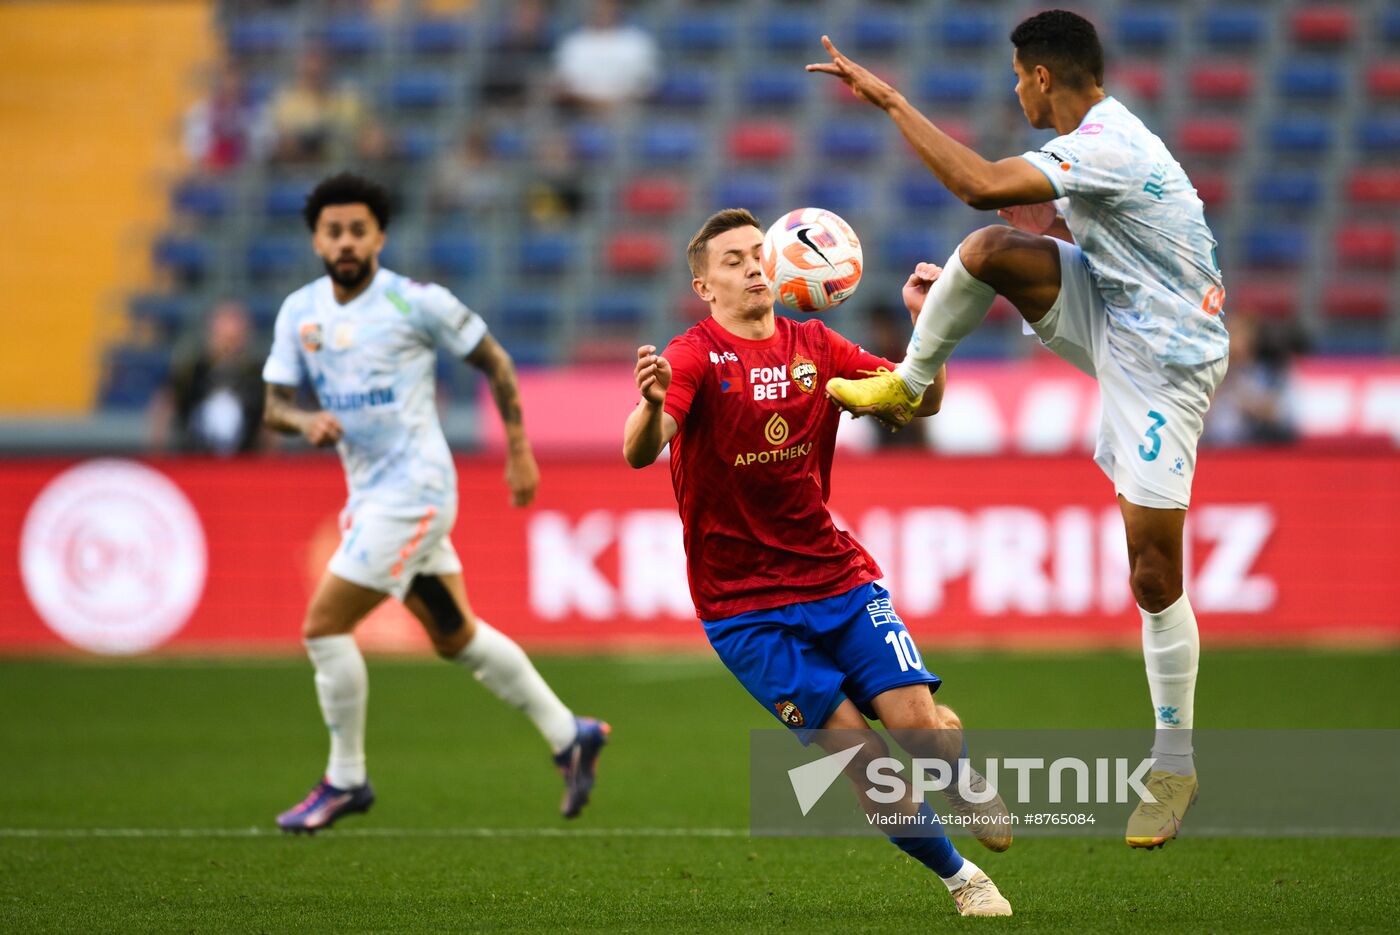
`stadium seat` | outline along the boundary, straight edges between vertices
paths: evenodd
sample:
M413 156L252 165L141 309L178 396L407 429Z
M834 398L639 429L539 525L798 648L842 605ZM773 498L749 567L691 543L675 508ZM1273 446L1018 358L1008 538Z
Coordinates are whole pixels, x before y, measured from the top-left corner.
M840 121L827 124L821 128L819 142L822 157L835 161L850 162L868 160L878 155L884 147L883 125L867 121Z
M447 74L437 71L420 70L395 75L388 85L388 100L392 108L399 110L425 110L439 107L448 102L453 93L454 83Z
M408 27L408 45L412 53L419 56L445 56L460 53L469 45L471 38L470 28L462 21L444 18L433 18L416 21Z
M286 297L283 293L254 292L241 298L256 328L266 332L273 327L277 315Z
M978 69L967 67L953 67L941 66L924 71L918 78L917 85L919 96L927 101L947 104L971 102L981 95L983 88L982 74Z
M1134 96L1151 103L1159 99L1164 87L1164 78L1161 68L1149 62L1138 62L1132 64L1116 66L1110 74L1108 83L1114 88L1125 88Z
M676 214L686 207L689 191L688 187L681 182L669 177L645 177L629 180L624 186L621 193L621 202L627 212L634 215L668 217Z
M498 126L489 133L488 147L491 155L496 159L511 162L529 159L530 143L528 132L521 126Z
M365 55L377 50L382 42L382 36L378 27L371 17L355 15L338 16L326 23L321 32L321 37L328 51L337 58L355 57Z
M1351 11L1342 6L1313 6L1296 10L1292 16L1291 25L1293 38L1301 44L1316 45L1335 45L1348 41L1353 34L1355 23Z
M311 264L311 258L305 238L298 236L265 236L256 239L248 245L245 257L248 275L256 280L277 277L287 277Z
M1198 66L1191 72L1189 80L1191 91L1194 97L1200 100L1240 101L1249 96L1253 89L1253 69L1246 65L1227 63L1225 64L1207 64Z
M518 252L518 268L523 274L551 276L564 274L573 265L575 246L571 238L564 234L553 232L533 232L524 236L520 242Z
M1254 185L1254 199L1259 205L1278 206L1300 209L1312 208L1320 202L1323 194L1322 179L1315 173L1304 171L1289 171L1275 170L1259 176Z
M227 28L227 46L231 54L237 57L268 56L286 52L296 47L299 43L298 31L294 22L289 19L277 16L262 15L247 17L239 17L231 20Z
M698 128L690 123L663 123L649 122L639 131L634 148L641 162L655 164L675 164L689 162L695 158L705 144L705 140Z
M898 12L867 6L850 19L842 33L854 51L865 53L890 52L897 49L902 43L907 29L905 16Z
M1138 51L1161 50L1170 44L1174 37L1177 23L1177 16L1165 9L1136 8L1123 10L1119 15L1116 26L1117 40L1124 46Z
M719 53L732 46L734 41L735 25L731 18L711 11L700 11L680 14L672 23L670 29L666 35L672 48L685 52L701 54Z
M847 216L870 210L873 198L870 183L865 175L832 172L824 170L822 174L803 187L800 200L806 205L823 207L842 215Z
M671 249L670 242L666 237L643 231L620 231L607 240L604 250L605 269L613 273L627 275L649 275L657 273L665 268L670 257Z
M1181 149L1186 153L1204 156L1224 156L1234 154L1240 150L1243 140L1242 128L1237 120L1225 119L1196 118L1183 121L1179 128Z
M199 238L169 234L158 238L153 249L153 260L157 267L164 269L183 282L193 282L202 278L208 270L210 262L210 247Z
M168 348L152 348L119 346L111 349L106 353L101 395L102 406L115 409L144 409L155 393L166 381L170 368L170 352Z
M1360 144L1363 149L1371 153L1387 154L1393 156L1400 152L1400 118L1390 117L1373 117L1362 122L1360 134Z
M217 180L193 178L179 182L172 192L172 205L177 212L206 220L218 219L223 217L231 210L232 198L227 186Z
M1230 199L1229 179L1224 173L1210 171L1191 171L1189 177L1195 188L1198 196L1208 209L1217 209L1226 206Z
M1368 91L1373 98L1395 101L1400 101L1400 61L1394 61L1376 62L1366 72L1366 84Z
M493 331L499 330L507 333L542 332L551 328L556 324L561 303L557 297L543 293L520 293L512 292L502 297L497 306L498 312L489 318L488 324Z
M1358 205L1400 206L1400 168L1376 168L1356 170L1347 181L1347 194L1352 203Z
M1280 94L1287 98L1331 101L1339 97L1344 89L1344 76L1340 68L1325 62L1302 62L1289 62L1280 73L1278 83Z
M1400 8L1392 8L1385 10L1382 14L1380 25L1381 37L1387 42L1393 44L1400 44Z
M1276 152L1294 154L1319 154L1326 151L1332 143L1332 126L1326 118L1298 117L1290 117L1275 121L1269 128L1269 139L1272 147Z
M433 126L409 125L398 128L394 141L394 152L397 158L410 163L422 162L442 151L443 147L440 136Z
M786 125L765 121L754 121L735 125L729 134L728 151L733 158L746 161L769 162L786 159L791 155L794 143L792 131Z
M898 202L906 208L921 212L942 209L960 203L958 199L935 177L925 169L910 171L899 180L897 191Z
M957 49L974 49L983 48L1003 39L1006 31L998 19L975 9L965 8L958 10L941 11L934 19L936 36L944 46Z
M635 328L647 321L655 304L650 294L639 292L609 292L595 300L590 307L588 316L590 320L606 327L622 326Z
M682 109L691 109L703 107L709 103L713 93L713 76L705 71L692 69L672 69L663 76L653 96L653 103L658 106Z
M1245 239L1245 259L1250 266L1274 268L1283 267L1301 267L1308 257L1308 241L1306 229L1299 227L1273 225L1266 227L1256 227L1248 232Z
M1206 42L1215 47L1232 48L1250 47L1260 43L1266 32L1267 24L1264 14L1257 10L1237 7L1208 10L1201 21L1201 32Z
M1390 283L1383 281L1358 281L1349 279L1332 282L1325 287L1322 296L1322 304L1325 314L1331 317L1354 319L1379 319L1387 316L1390 306Z
M198 307L192 296L176 294L145 294L132 297L128 304L128 315L131 320L148 325L166 336L177 336L189 322L193 322L197 318Z
M481 269L486 249L481 239L466 231L446 230L432 234L427 245L428 263L433 275L448 278L470 278Z
M276 219L301 217L307 197L313 186L309 181L295 180L297 181L275 181L270 183L263 200L264 211L267 216Z
M607 161L613 157L616 147L613 131L606 123L580 123L571 127L568 132L569 150L574 159L587 163L598 163Z
M1232 281L1228 285L1225 307L1228 325L1229 315L1243 313L1262 317L1289 318L1296 316L1299 302L1299 288L1296 282L1288 278L1280 278L1276 275L1268 278L1247 279L1238 283Z
M769 52L784 53L804 52L813 55L815 61L821 52L819 38L825 31L818 15L786 7L767 16L759 28L764 46Z
M761 218L780 209L777 204L780 188L775 179L764 176L726 174L720 178L711 194L710 208L714 210L735 207L747 208Z
M881 240L878 252L879 257L889 270L906 273L920 262L930 262L941 263L950 254L950 246L927 228L919 226L891 228Z
M1394 267L1397 259L1397 228L1391 223L1351 223L1343 226L1337 231L1335 240L1337 257L1342 266L1352 268L1374 268L1389 269Z
M743 78L741 96L744 105L754 107L785 108L798 106L813 83L811 77L798 70L782 67L768 67L750 73Z

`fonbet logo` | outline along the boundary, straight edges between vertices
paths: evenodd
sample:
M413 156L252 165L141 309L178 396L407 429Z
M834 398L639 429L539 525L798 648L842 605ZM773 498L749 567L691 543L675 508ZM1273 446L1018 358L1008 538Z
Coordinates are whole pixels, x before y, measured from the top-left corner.
M199 518L181 490L162 473L133 461L97 460L75 467L52 480L38 495L25 520L21 536L21 573L28 596L47 625L71 644L97 653L136 654L162 644L185 624L202 594L206 573L206 544Z
M910 798L916 804L924 803L927 793L955 789L958 797L972 804L990 803L998 794L998 780L1002 769L1016 774L1015 791L1005 797L1010 804L1027 805L1042 801L1060 805L1068 800L1075 805L1104 804L1157 803L1156 799L1143 783L1156 758L1141 759L1131 770L1129 759L1103 757L1087 760L1074 757L1060 757L1048 763L1041 757L988 758L984 765L985 786L977 781L978 772L965 757L954 764L942 759L916 757L911 760L912 779L904 780L905 764L892 756L873 757L866 765L865 780L871 784L859 793L872 802L888 805ZM787 771L802 816L807 816L864 746L860 743Z

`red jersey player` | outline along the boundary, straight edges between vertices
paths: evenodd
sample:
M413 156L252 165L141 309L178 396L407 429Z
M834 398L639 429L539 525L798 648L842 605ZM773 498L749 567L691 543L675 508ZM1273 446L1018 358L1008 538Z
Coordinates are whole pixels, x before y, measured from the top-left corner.
M941 680L929 672L882 586L878 565L851 535L836 527L826 507L839 413L824 396L825 381L893 367L813 319L800 323L774 315L774 296L760 271L761 228L748 210L729 209L708 219L687 248L694 289L712 315L672 341L659 357L653 345L638 348L635 377L642 399L625 424L624 456L635 469L651 464L669 442L673 484L683 524L691 592L708 638L723 662L761 704L806 742L813 738L833 751L850 746L852 735L809 734L808 730L863 731L861 748L845 769L859 789L870 761L889 752L865 717L879 718L911 752L948 759L949 736L960 737L960 724L951 710L932 699ZM890 840L941 876L962 915L1010 915L1011 908L985 873L959 855L927 808L905 801L894 807L908 817L922 811L922 835ZM998 797L981 809L979 840L996 851L1011 843L1004 806ZM923 264L906 286L906 305L918 309L938 270ZM917 414L935 413L942 396L943 373ZM977 807L960 798L949 798L960 812ZM872 815L882 807L864 800Z

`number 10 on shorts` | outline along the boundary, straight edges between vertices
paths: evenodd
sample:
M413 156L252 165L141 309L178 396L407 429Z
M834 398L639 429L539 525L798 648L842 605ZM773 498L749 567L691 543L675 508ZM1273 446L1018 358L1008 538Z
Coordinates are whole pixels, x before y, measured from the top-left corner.
M921 668L922 664L921 658L912 638L893 608L889 598L885 597L872 602L865 607L873 626L878 627L889 624L896 628L887 632L884 641L894 649L902 673Z

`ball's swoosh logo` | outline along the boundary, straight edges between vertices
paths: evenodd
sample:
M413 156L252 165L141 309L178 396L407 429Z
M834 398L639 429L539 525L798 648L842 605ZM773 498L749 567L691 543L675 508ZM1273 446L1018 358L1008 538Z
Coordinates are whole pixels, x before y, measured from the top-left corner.
M803 227L797 231L796 238L804 244L819 256L825 262L834 269L834 266L817 245L814 244L809 235L810 227Z

